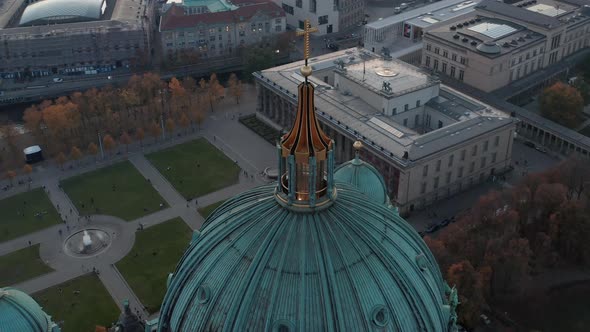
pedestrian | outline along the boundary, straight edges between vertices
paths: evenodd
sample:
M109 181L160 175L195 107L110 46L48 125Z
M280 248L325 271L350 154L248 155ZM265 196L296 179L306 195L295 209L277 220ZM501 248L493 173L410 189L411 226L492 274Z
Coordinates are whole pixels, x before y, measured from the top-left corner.
M29 246L33 245L32 244L30 240L28 242Z
M196 198L195 201L195 205L198 205L198 202Z
M214 141L216 141L216 136L214 134L213 139L214 137Z
M70 214L72 214L72 208L70 208Z
M57 206L58 212L60 209L60 205L58 203Z

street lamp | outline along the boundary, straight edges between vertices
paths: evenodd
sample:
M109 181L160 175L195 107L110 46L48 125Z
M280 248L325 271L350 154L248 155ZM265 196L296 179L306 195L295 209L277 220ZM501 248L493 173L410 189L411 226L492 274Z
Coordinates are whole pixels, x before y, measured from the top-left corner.
M101 135L99 131L98 134L98 139L101 155L101 160L104 160L104 152L103 148Z

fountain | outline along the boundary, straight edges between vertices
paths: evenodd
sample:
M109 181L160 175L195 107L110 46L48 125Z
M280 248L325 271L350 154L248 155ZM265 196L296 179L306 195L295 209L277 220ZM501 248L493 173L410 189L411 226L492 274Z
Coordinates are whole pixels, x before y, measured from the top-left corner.
M98 254L108 248L111 242L111 236L106 232L99 229L86 229L76 232L67 238L64 244L64 251L69 255L76 257L90 257Z

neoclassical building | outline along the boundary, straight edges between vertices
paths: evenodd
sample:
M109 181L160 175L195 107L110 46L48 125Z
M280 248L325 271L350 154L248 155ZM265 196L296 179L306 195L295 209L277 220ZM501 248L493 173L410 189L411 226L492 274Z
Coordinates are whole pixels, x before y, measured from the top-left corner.
M308 80L315 86L317 115L322 127L336 141L335 162L341 163L353 158L352 142L359 140L366 146L362 153L364 159L373 164L383 176L391 202L404 214L426 206L437 200L452 195L491 178L507 169L510 165L516 120L503 112L441 84L437 78L418 68L395 59L386 59L365 50L350 49L316 57L309 61L315 72ZM296 62L255 73L258 95L258 112L286 129L296 120L297 87L304 79L298 72L301 62Z

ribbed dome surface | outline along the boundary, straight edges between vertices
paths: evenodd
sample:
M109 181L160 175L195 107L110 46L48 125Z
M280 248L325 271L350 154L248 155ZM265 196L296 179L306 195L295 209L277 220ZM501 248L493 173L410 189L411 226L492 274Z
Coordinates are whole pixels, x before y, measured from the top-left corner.
M436 262L427 247L412 227L383 204L372 200L352 186L338 183L336 196L332 204L314 212L291 209L279 204L274 194L276 185L263 186L243 193L224 203L208 218L199 237L193 241L179 263L170 281L161 311L159 331L301 331L423 331L436 332L449 330L449 310L444 292L444 283Z
M38 304L28 295L14 288L0 288L0 332L49 332L54 324L51 322L50 317L46 315Z
M357 158L344 163L337 168L334 175L335 181L347 183L352 185L375 201L380 203L389 204L389 200L384 180L379 172L371 165Z
M66 21L78 21L99 20L101 13L101 8L105 0L43 0L28 5L22 13L19 25L22 25L58 23Z

